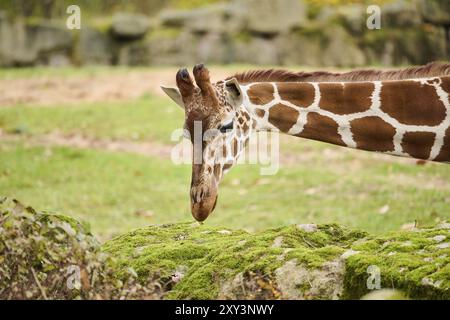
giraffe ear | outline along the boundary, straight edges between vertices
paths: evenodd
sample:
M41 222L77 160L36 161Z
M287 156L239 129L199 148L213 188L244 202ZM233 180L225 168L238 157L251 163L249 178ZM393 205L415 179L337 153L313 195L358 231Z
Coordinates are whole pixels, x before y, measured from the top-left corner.
M184 109L185 108L184 103L183 103L181 94L178 88L174 87L167 87L161 86L161 89L176 103L182 108Z
M228 101L232 106L237 107L241 105L243 100L242 93L239 83L236 78L232 78L225 83L225 87L227 91L227 97Z

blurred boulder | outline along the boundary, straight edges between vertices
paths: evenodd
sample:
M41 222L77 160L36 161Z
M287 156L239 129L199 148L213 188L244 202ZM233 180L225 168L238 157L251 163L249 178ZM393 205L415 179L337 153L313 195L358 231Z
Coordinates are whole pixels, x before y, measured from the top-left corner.
M305 24L307 19L306 12L307 14L306 6L302 1L296 0L281 0L277 1L267 0L234 0L233 4L236 6L236 10L241 13L246 24L248 30L255 33L268 34L276 34L287 31L295 27L301 26Z
M220 4L203 7L198 9L182 11L178 10L168 10L163 12L160 16L161 24L166 27L181 28L185 28L195 33L229 33L238 31L243 28L239 18L239 13L235 11L233 6L226 4Z
M352 33L352 34L359 35L367 29L366 22L368 16L366 12L367 6L360 4L353 4L355 5L342 6L338 8L337 12L338 18L344 27Z
M0 64L4 66L25 66L39 64L66 65L70 63L70 55L73 45L73 38L71 33L62 25L56 24L52 22L44 21L35 22L26 24L23 20L17 19L13 21L9 21L5 18L0 21Z
M323 51L322 44L323 41L320 29L302 29L300 30L296 30L287 34L282 36L280 40L280 46L282 58L282 64L287 65L299 65L316 67L322 65L322 59L321 59Z
M108 65L112 63L113 57L113 43L111 38L105 33L89 27L85 27L80 30L79 40L77 54L77 58L81 64L93 64Z
M42 65L56 67L68 66L72 64L71 56L70 55L70 51L64 50L62 51L51 52L39 56L35 63L37 65Z
M21 20L9 21L4 13L0 13L0 66L6 67L13 66L31 65L37 59L37 52L28 47L27 44L26 29L24 24Z
M137 41L124 45L120 46L118 50L116 60L117 60L117 64L122 65L136 66L141 65L150 65L151 60L151 56L150 47L148 43L144 41Z
M114 38L120 40L132 40L142 38L148 31L150 27L150 22L148 18L144 15L138 14L131 14L119 13L114 16L111 27L111 32Z
M420 64L424 64L436 60L444 60L448 58L446 54L446 50L445 29L428 25L422 25L416 28L394 28L384 29L366 33L363 40L363 45L370 64L376 64L391 65Z
M164 10L160 15L161 24L165 27L172 28L180 28L185 27L192 15L192 11L186 10Z
M432 23L437 24L449 26L450 24L450 1L446 0L420 0L419 7L421 12L425 20Z
M195 57L196 61L208 61L209 63L222 64L231 62L229 42L223 35L216 33L210 33L203 36L197 36L194 43L195 53Z
M279 40L274 38L254 37L245 37L239 36L233 40L232 49L233 47L233 60L239 63L244 63L266 65L272 65L281 64L281 50Z
M44 52L42 53L59 50L71 49L73 44L73 40L72 33L62 24L58 24L50 22L44 20L37 23L32 23L27 25L27 41L39 52Z
M323 31L327 44L323 50L322 57L323 65L331 67L351 67L366 65L366 58L362 50L358 46L354 38L347 33L343 27L337 25L335 26L330 26Z
M161 29L155 29L150 33L145 41L145 46L149 51L149 57L151 65L186 65L196 63L195 58L195 48L192 44L194 43L195 37L192 33L174 28L163 28Z

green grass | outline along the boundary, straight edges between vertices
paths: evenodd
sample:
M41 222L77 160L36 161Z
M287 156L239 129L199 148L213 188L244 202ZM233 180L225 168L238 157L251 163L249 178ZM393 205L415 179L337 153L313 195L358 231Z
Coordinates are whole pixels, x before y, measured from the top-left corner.
M113 68L106 66L96 66L74 67L71 66L67 67L35 67L13 68L0 68L0 79L8 80L13 79L33 78L42 77L55 77L59 78L72 77L86 77L109 74L123 74L129 72L158 70L158 67L140 67L118 66Z
M15 106L0 108L0 128L9 133L17 132L34 135L50 133L57 130L63 134L72 134L79 133L94 138L108 138L134 140L146 140L151 139L169 143L172 130L183 127L183 111L168 99L144 97L135 101L119 102L109 102L62 106L39 107L27 106Z
M0 152L0 194L17 198L29 205L54 212L64 213L89 222L94 232L106 237L149 223L174 221L189 218L186 214L188 199L189 171L187 167L173 166L166 162L135 155L63 148L28 147L2 142ZM153 211L154 218L146 218L135 213L139 211Z
M337 222L373 232L379 232L398 229L402 224L416 220L422 224L432 224L438 219L449 219L450 202L448 185L443 189L429 188L411 175L412 183L405 183L396 179L414 170L405 165L380 163L343 174L336 172L335 165L327 167L322 164L284 168L276 176L261 178L257 165L248 165L235 167L221 185L218 206L206 224L255 230L295 223L314 223ZM15 197L34 207L67 214L89 222L94 232L104 238L147 224L162 223L190 220L188 193L189 189L190 169L188 165L176 166L170 162L136 155L90 150L78 150L67 148L26 147L22 145L2 142L0 152L0 194ZM449 171L443 164L429 167L423 178L429 181L440 177L449 178ZM392 208L383 216L377 211L387 203ZM154 212L152 217L141 217L136 212L141 210ZM321 191L310 196L305 191L316 187ZM345 166L345 160L338 165ZM269 179L264 184L261 179Z

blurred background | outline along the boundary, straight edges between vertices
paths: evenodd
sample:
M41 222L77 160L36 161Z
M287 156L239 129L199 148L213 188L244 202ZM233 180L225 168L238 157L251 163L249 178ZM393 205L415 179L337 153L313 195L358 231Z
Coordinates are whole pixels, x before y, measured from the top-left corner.
M170 159L171 150L177 142L171 141L171 133L183 124L184 112L161 92L159 85L173 85L176 71L181 66L193 67L198 62L207 63L215 80L250 69L276 67L297 71L324 69L337 71L363 67L389 68L423 64L436 60L449 61L450 0L383 0L361 1L339 0L166 0L38 0L0 0L0 195L15 198L38 209L67 214L87 222L99 239L106 239L144 225L184 221L192 221L189 200L191 165L175 165ZM450 167L444 164L430 163L418 166L414 160L343 148L282 135L280 150L281 169L275 176L261 176L258 164L235 166L221 183L217 208L206 223L227 228L241 228L251 231L297 223L319 223L336 222L376 233L427 225L450 219ZM369 30L366 25L368 4L381 7L381 30ZM74 4L81 8L81 30L71 30L66 27L68 5Z
M223 64L239 63L248 64L320 66L331 67L351 67L369 65L392 65L423 64L433 60L448 60L450 49L450 3L445 0L274 0L107 0L101 1L79 0L0 0L0 66L65 65L88 65L92 64L161 66L166 65L187 65L202 61L206 63ZM65 9L72 4L77 4L81 10L81 29L77 33L67 29L65 23L68 16ZM381 9L381 30L369 30L366 26L368 5L378 5Z

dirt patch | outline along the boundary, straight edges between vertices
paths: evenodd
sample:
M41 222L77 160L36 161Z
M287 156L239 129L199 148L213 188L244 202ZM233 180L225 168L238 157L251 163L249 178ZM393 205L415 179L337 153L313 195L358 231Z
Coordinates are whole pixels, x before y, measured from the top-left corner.
M145 71L141 70L126 72L103 74L97 74L82 76L71 76L67 77L57 76L34 76L30 78L10 79L0 79L0 106L9 106L19 104L26 104L39 106L62 105L73 104L83 102L94 102L107 101L130 100L138 98L146 94L158 95L162 96L164 94L159 87L162 85L175 85L175 80L176 68L170 68L166 69ZM223 79L232 72L222 68L211 68L211 72L214 76L214 80Z
M24 137L16 135L4 134L0 133L0 140L11 141L24 141L27 145L50 146L64 146L85 149L93 149L117 152L125 152L160 158L163 159L170 159L172 146L154 142L139 142L123 140L101 139L95 139L86 137L80 134L67 135L63 135L57 132L54 132L50 134L38 136Z

